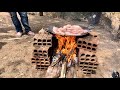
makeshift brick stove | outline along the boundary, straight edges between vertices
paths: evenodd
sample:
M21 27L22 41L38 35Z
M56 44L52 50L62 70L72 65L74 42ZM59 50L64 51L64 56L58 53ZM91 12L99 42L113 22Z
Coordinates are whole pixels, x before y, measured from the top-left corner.
M34 48L33 53L32 63L33 63L36 65L36 69L45 70L47 70L46 75L45 77L49 77L47 78L54 77L69 78L82 77L82 75L88 75L95 74L98 66L98 63L96 54L98 43L98 38L99 40L97 33L91 31L84 35L80 36L66 36L68 35L62 36L63 35L54 34L47 32L43 29L41 30L40 30L39 34L38 34L34 37L34 41L33 45L35 49Z
M44 32L43 28L39 33L40 34L38 34L34 37L34 41L33 45L34 47L33 54L32 63L36 64L36 69L47 69L48 67L49 65L50 67L50 59L49 52L49 48L52 47L52 35L47 33L48 32Z

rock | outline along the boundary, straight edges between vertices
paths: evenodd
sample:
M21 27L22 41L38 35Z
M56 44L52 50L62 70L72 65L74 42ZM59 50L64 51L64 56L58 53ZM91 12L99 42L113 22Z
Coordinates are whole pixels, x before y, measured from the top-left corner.
M3 59L7 59L7 57L3 57Z
M28 43L31 43L33 41L28 41Z

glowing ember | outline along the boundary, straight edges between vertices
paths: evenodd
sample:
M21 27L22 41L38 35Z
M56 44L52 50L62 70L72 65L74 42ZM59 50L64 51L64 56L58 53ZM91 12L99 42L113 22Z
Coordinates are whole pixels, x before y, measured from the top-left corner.
M56 35L56 36L58 40L58 46L57 53L61 52L62 53L64 54L69 58L67 59L69 63L71 61L69 60L74 60L74 59L76 56L76 49L77 45L75 39L77 38L74 36L66 36ZM72 49L73 51L72 55L71 53L69 57L68 55Z

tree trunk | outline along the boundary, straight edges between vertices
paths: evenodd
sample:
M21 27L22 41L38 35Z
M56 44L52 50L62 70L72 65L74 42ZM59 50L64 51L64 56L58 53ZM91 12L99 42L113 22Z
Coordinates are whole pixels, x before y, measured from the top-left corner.
M43 16L43 12L39 12L39 15L42 16Z

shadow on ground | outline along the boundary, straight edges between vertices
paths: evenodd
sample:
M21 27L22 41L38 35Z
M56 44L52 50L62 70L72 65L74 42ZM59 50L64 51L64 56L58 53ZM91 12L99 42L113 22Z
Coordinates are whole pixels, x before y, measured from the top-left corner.
M0 28L0 33L8 33L8 31L13 30L15 29L12 27L7 27L5 28Z
M1 37L0 35L0 39L4 39L4 38L8 39L11 38L15 38L15 36L9 35L2 35Z
M8 43L5 42L0 42L0 49L6 44Z
M5 72L5 68L0 68L0 74L4 73Z

